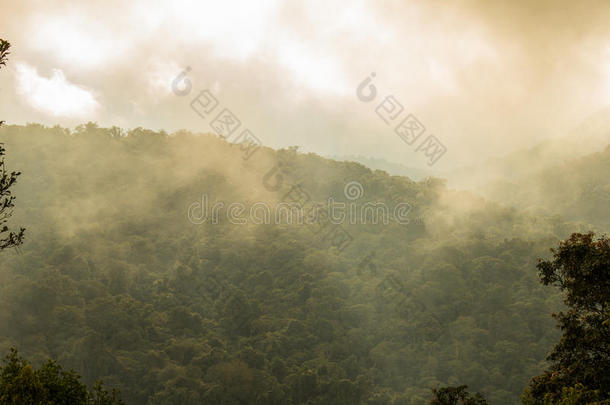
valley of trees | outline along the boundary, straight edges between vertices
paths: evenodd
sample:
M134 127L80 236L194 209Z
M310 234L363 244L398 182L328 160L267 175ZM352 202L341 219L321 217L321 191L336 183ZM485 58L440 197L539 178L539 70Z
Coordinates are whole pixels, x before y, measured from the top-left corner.
M512 404L582 404L608 400L608 240L599 238L607 228L607 204L566 220L555 212L530 214L467 193L449 189L440 178L416 182L350 162L337 162L291 148L277 151L263 147L245 161L241 148L209 134L155 132L139 128L127 132L90 123L74 128L6 125L0 128L7 166L23 172L11 189L17 200L11 222L27 229L27 240L18 250L4 250L0 266L0 352L9 353L9 361L26 367L10 349L15 346L30 363L27 375L69 380L83 397L94 394L97 380L119 390L126 404ZM304 225L272 224L234 225L221 215L218 223L194 224L187 219L188 207L205 193L211 200L245 204L282 202L296 184L321 205L330 197L345 203L344 185L357 180L365 192L355 203L384 202L393 207L398 201L410 204L409 224L343 224L353 241L342 250ZM57 369L57 363L82 375L82 381ZM608 181L602 175L590 181Z

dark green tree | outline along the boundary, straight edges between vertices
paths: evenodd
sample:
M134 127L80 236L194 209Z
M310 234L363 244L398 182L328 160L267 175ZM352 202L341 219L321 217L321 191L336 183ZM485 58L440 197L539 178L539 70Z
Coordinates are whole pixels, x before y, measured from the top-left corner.
M18 232L11 232L7 224L8 219L12 214L12 209L14 205L15 196L12 196L10 188L14 185L21 172L7 171L4 160L5 150L2 144L0 144L0 250L18 246L23 242L24 234L25 229L21 228ZM10 53L10 43L0 38L0 67L6 65L7 58ZM0 126L5 122L0 121Z
M431 400L430 405L487 405L488 403L480 393L472 394L468 392L468 386L466 385L455 387L445 387L438 389L433 389L434 398Z
M106 405L123 404L117 391L108 392L100 381L96 384L92 390L88 391L86 386L80 382L80 377L73 371L65 372L57 362L49 360L38 370L34 369L28 361L20 357L16 349L12 348L4 360L4 364L0 369L0 403L14 405L28 404L35 405L59 404L90 405Z
M569 309L553 315L557 320L563 335L548 358L552 365L541 375L533 378L524 396L524 403L538 404L559 403L571 392L577 390L580 403L593 403L610 399L610 323L609 319L610 297L610 239L605 236L596 240L593 233L583 234L576 233L560 244L558 249L552 249L553 260L540 260L537 266L542 284L558 286L564 294L564 302Z

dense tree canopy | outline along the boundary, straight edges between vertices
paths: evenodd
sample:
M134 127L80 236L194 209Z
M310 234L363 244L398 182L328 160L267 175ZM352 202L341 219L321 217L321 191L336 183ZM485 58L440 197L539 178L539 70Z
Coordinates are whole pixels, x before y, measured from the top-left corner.
M556 216L530 215L449 188L439 179L416 182L348 162L338 162L292 149L276 151L263 147L246 161L240 148L214 136L180 132L170 135L138 128L127 132L90 123L72 130L36 125L0 127L0 135L24 174L15 189L20 199L13 218L26 226L30 235L20 255L4 255L0 265L0 350L16 346L36 365L50 357L79 373L90 387L99 379L120 389L126 404L422 404L430 401L432 388L465 384L494 404L516 404L527 382L550 366L544 359L559 335L549 314L561 310L560 293L540 285L535 271L537 258L574 230L586 233L592 225L567 222ZM188 211L205 194L210 202L274 203L284 202L297 184L315 201L323 205L330 198L348 204L385 203L392 207L400 201L411 205L409 224L343 224L354 241L342 250L309 226L280 223L235 225L224 216L199 223L189 222ZM344 192L346 183L358 181L364 191L358 200L349 200Z

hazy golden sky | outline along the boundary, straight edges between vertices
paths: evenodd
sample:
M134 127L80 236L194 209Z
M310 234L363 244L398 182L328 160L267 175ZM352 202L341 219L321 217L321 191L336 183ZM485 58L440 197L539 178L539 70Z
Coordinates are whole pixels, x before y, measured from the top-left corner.
M38 122L71 126L87 121L97 121L99 125L210 132L209 122L196 115L188 105L199 91L207 88L265 144L274 147L297 145L320 154L359 154L386 159L413 167L426 167L425 157L403 142L374 112L385 96L393 95L404 107L406 113L413 113L448 149L435 168L445 170L533 144L545 138L563 136L587 116L610 105L610 2L606 1L335 1L244 1L136 0L124 1L0 0L0 36L13 44L9 65L0 72L0 117L10 123ZM373 71L378 95L375 101L367 104L356 98L356 86ZM192 92L180 98L171 91L171 81L189 65Z

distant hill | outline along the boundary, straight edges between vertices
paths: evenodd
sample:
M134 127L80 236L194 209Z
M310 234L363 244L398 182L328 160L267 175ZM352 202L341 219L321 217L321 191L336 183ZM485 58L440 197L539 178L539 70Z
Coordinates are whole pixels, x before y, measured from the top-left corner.
M565 136L547 140L533 147L514 151L506 155L492 158L480 165L457 169L446 174L451 187L479 190L484 187L490 182L503 181L516 181L532 174L561 164L565 161L571 160L603 150L610 142L610 108L596 113L584 120L582 124L571 130Z
M511 181L507 180L499 180L491 183L481 192L488 197L523 210L538 211L559 215L570 220L587 222L596 226L598 230L606 232L610 231L610 145L607 145L603 151L565 161L556 165L537 171L533 171L528 175Z
M405 176L417 181L430 177L445 177L444 173L435 171L410 167L397 163L388 161L384 159L378 158L368 157L360 155L347 155L343 156L329 156L329 158L339 161L352 161L360 163L372 169L384 171L392 175Z

